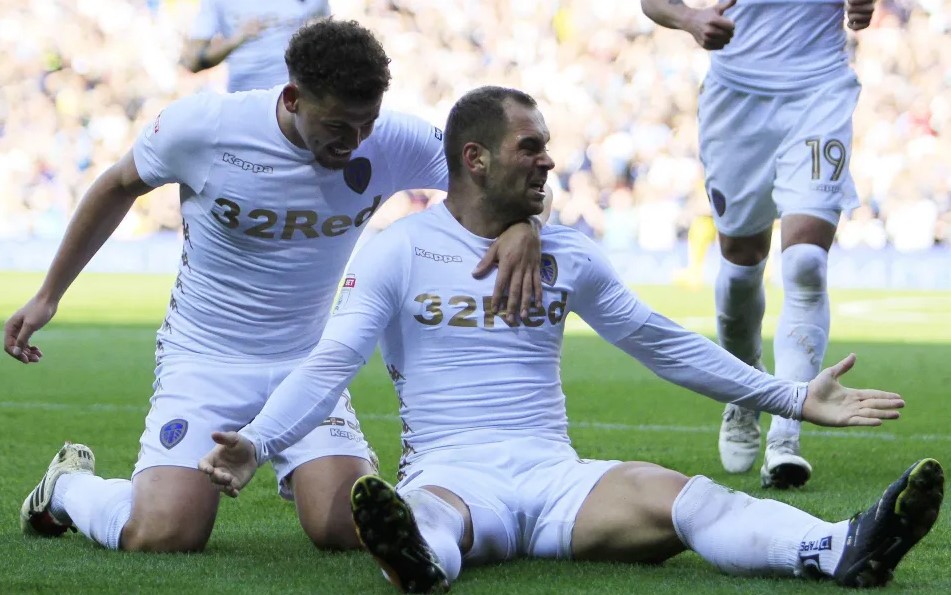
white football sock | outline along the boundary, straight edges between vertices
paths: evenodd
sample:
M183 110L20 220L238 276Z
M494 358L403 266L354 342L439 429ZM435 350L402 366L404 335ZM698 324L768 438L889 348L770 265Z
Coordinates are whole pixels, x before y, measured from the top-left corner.
M58 519L70 519L79 531L91 539L109 549L119 549L121 532L131 515L132 499L132 482L124 479L105 479L85 473L70 473L61 476L54 487L53 497L51 503L51 513Z
M721 345L736 357L750 365L754 365L761 359L762 343L761 337L762 321L765 310L765 293L763 285L763 277L766 264L765 260L753 266L743 266L732 263L721 256L719 270L715 284L715 300L718 338Z
M830 323L830 308L826 284L828 254L823 248L810 244L796 244L785 249L781 255L784 298L774 340L775 376L783 379L797 381L808 381L813 379L821 369L828 342ZM801 423L797 421L774 417L768 433L768 440L799 436Z
M753 498L720 485L703 476L696 476L690 479L673 504L672 517L676 532L684 544L723 572L735 575L771 575L800 576L803 567L800 557L800 549L808 539L820 539L831 535L830 543L835 544L841 557L841 543L845 534L841 523L834 524L825 522L803 511L778 501ZM820 561L822 572L831 573L838 558L832 561L833 550L829 550L826 562Z
M462 557L459 545L464 535L464 521L462 515L451 505L426 489L413 489L401 495L413 511L420 533L436 556L442 568L450 582L454 581L461 571Z
M845 520L835 523L821 522L807 532L800 545L799 555L804 567L809 567L829 576L833 573L841 558L844 550L849 521Z

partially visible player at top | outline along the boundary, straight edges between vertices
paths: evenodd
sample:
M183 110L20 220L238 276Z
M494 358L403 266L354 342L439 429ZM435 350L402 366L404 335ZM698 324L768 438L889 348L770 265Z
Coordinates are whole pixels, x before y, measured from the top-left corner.
M701 335L684 330L637 299L612 270L605 255L581 233L558 225L542 230L543 300L510 325L494 315L488 307L491 279L473 279L467 271L503 228L543 209L543 185L554 164L547 151L549 131L532 97L513 89L486 86L466 94L450 111L445 136L450 183L446 202L396 222L355 255L331 320L313 353L279 386L255 420L238 432L216 432L217 445L199 464L228 495L236 496L261 463L277 455L323 419L341 390L371 356L378 341L397 393L403 426L404 457L396 490L374 475L360 479L353 488L352 505L357 531L392 583L409 593L444 589L466 564L496 563L521 556L657 563L690 548L724 573L831 578L848 587L886 584L903 555L932 528L943 498L943 470L936 460L925 459L911 466L870 509L848 520L830 523L778 501L753 499L700 476L690 477L651 463L580 459L569 442L565 398L559 376L566 315L575 311L605 339L668 381L715 398L829 426L874 425L896 418L903 401L893 393L845 388L837 380L856 362L853 354L806 383L777 379L747 365Z
M712 50L710 67L699 97L700 153L722 254L715 289L718 337L723 346L747 364L763 369L761 335L765 304L763 281L774 219L780 217L783 302L774 340L775 375L790 380L809 380L821 369L829 338L830 310L827 289L827 259L841 213L859 204L849 169L852 137L852 116L861 88L847 61L845 23L854 31L868 27L873 11L873 0L729 0L704 9L689 8L680 0L641 0L645 14L661 26L689 32L704 49ZM773 416L760 475L763 487L785 488L803 485L812 475L812 466L800 453L800 422ZM755 464L761 444L758 410L728 404L724 411L718 444L722 464L728 472L745 473Z
M25 363L37 363L43 354L29 339L51 319L64 292L120 222L137 197L162 184L179 183L184 235L179 269L164 322L157 334L154 391L132 480L94 477L93 453L86 447L67 444L52 462L45 477L22 505L21 526L26 533L59 534L71 526L110 549L159 551L201 550L209 539L220 497L197 467L198 459L212 447L211 431L241 428L256 416L275 387L311 351L323 331L342 272L363 227L380 204L397 191L419 188L446 189L447 177L441 130L415 117L380 109L390 79L389 60L376 38L358 23L323 19L299 29L285 52L291 82L267 90L230 94L201 93L172 103L140 134L131 150L93 183L76 212L40 290L4 326L4 346L7 353ZM324 547L351 547L357 544L349 519L348 492L355 479L376 468L345 389L324 421L273 461L281 495L295 500L301 524L313 542ZM500 253L497 299L508 290L507 308L525 308L539 286L539 238L535 223L519 222L510 227L486 254L479 272L485 272Z
M228 66L228 92L270 88L288 81L288 71L283 59L285 49L293 33L309 20L330 16L329 0L201 0L200 8L181 56L181 64L194 73L214 67L224 61Z

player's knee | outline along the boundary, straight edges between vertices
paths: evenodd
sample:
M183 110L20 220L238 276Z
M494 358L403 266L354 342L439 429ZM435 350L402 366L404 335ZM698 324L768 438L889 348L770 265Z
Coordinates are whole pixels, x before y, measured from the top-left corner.
M796 244L785 249L781 256L783 281L784 289L788 292L819 292L824 291L826 286L828 253L821 247L811 244Z
M125 551L164 553L187 552L198 552L204 549L210 537L211 527L206 527L202 524L179 522L141 520L133 518L124 526L121 536L120 548Z
M301 515L300 523L306 534L316 548L324 550L345 550L361 547L350 515L346 514L317 519Z

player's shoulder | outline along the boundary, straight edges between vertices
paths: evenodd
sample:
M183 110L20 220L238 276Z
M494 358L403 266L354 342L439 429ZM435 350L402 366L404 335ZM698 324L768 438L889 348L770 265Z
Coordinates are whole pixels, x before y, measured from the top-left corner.
M441 144L442 140L442 130L423 118L414 114L386 109L381 112L374 126L374 132L368 139L375 139L377 143L386 144L412 142L419 140L434 140Z
M590 238L576 229L562 225L556 224L548 224L543 226L540 234L543 250L547 246L554 250L561 250L565 251L578 250L586 252L596 246L595 242Z

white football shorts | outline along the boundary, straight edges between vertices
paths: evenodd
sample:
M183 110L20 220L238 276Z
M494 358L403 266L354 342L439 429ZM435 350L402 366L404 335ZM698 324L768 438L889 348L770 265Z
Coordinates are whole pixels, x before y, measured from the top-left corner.
M752 236L770 228L776 218L789 214L809 214L837 224L840 213L860 204L849 169L853 131L852 117L861 88L853 72L849 70L840 77L806 93L791 95L757 95L734 90L707 76L699 98L700 157L705 168L706 186L717 229L725 235L733 237Z
M503 438L480 445L455 448L443 448L414 456L402 471L403 480L396 487L402 493L425 486L438 486L453 492L467 504L472 518L474 538L473 548L464 557L467 564L491 563L522 556L565 559L571 557L571 537L576 518L587 496L606 472L622 462L580 459L570 444L535 437Z
M275 361L237 361L192 354L162 354L156 367L151 406L145 422L145 430L140 439L140 451L133 475L151 467L166 466L197 468L198 461L215 446L211 436L212 431L229 431L241 429L260 412L270 394L304 357ZM297 467L309 461L326 456L339 455L353 456L371 460L370 451L350 402L349 393L345 391L326 421L271 461L278 480L280 496L293 500L288 477Z

